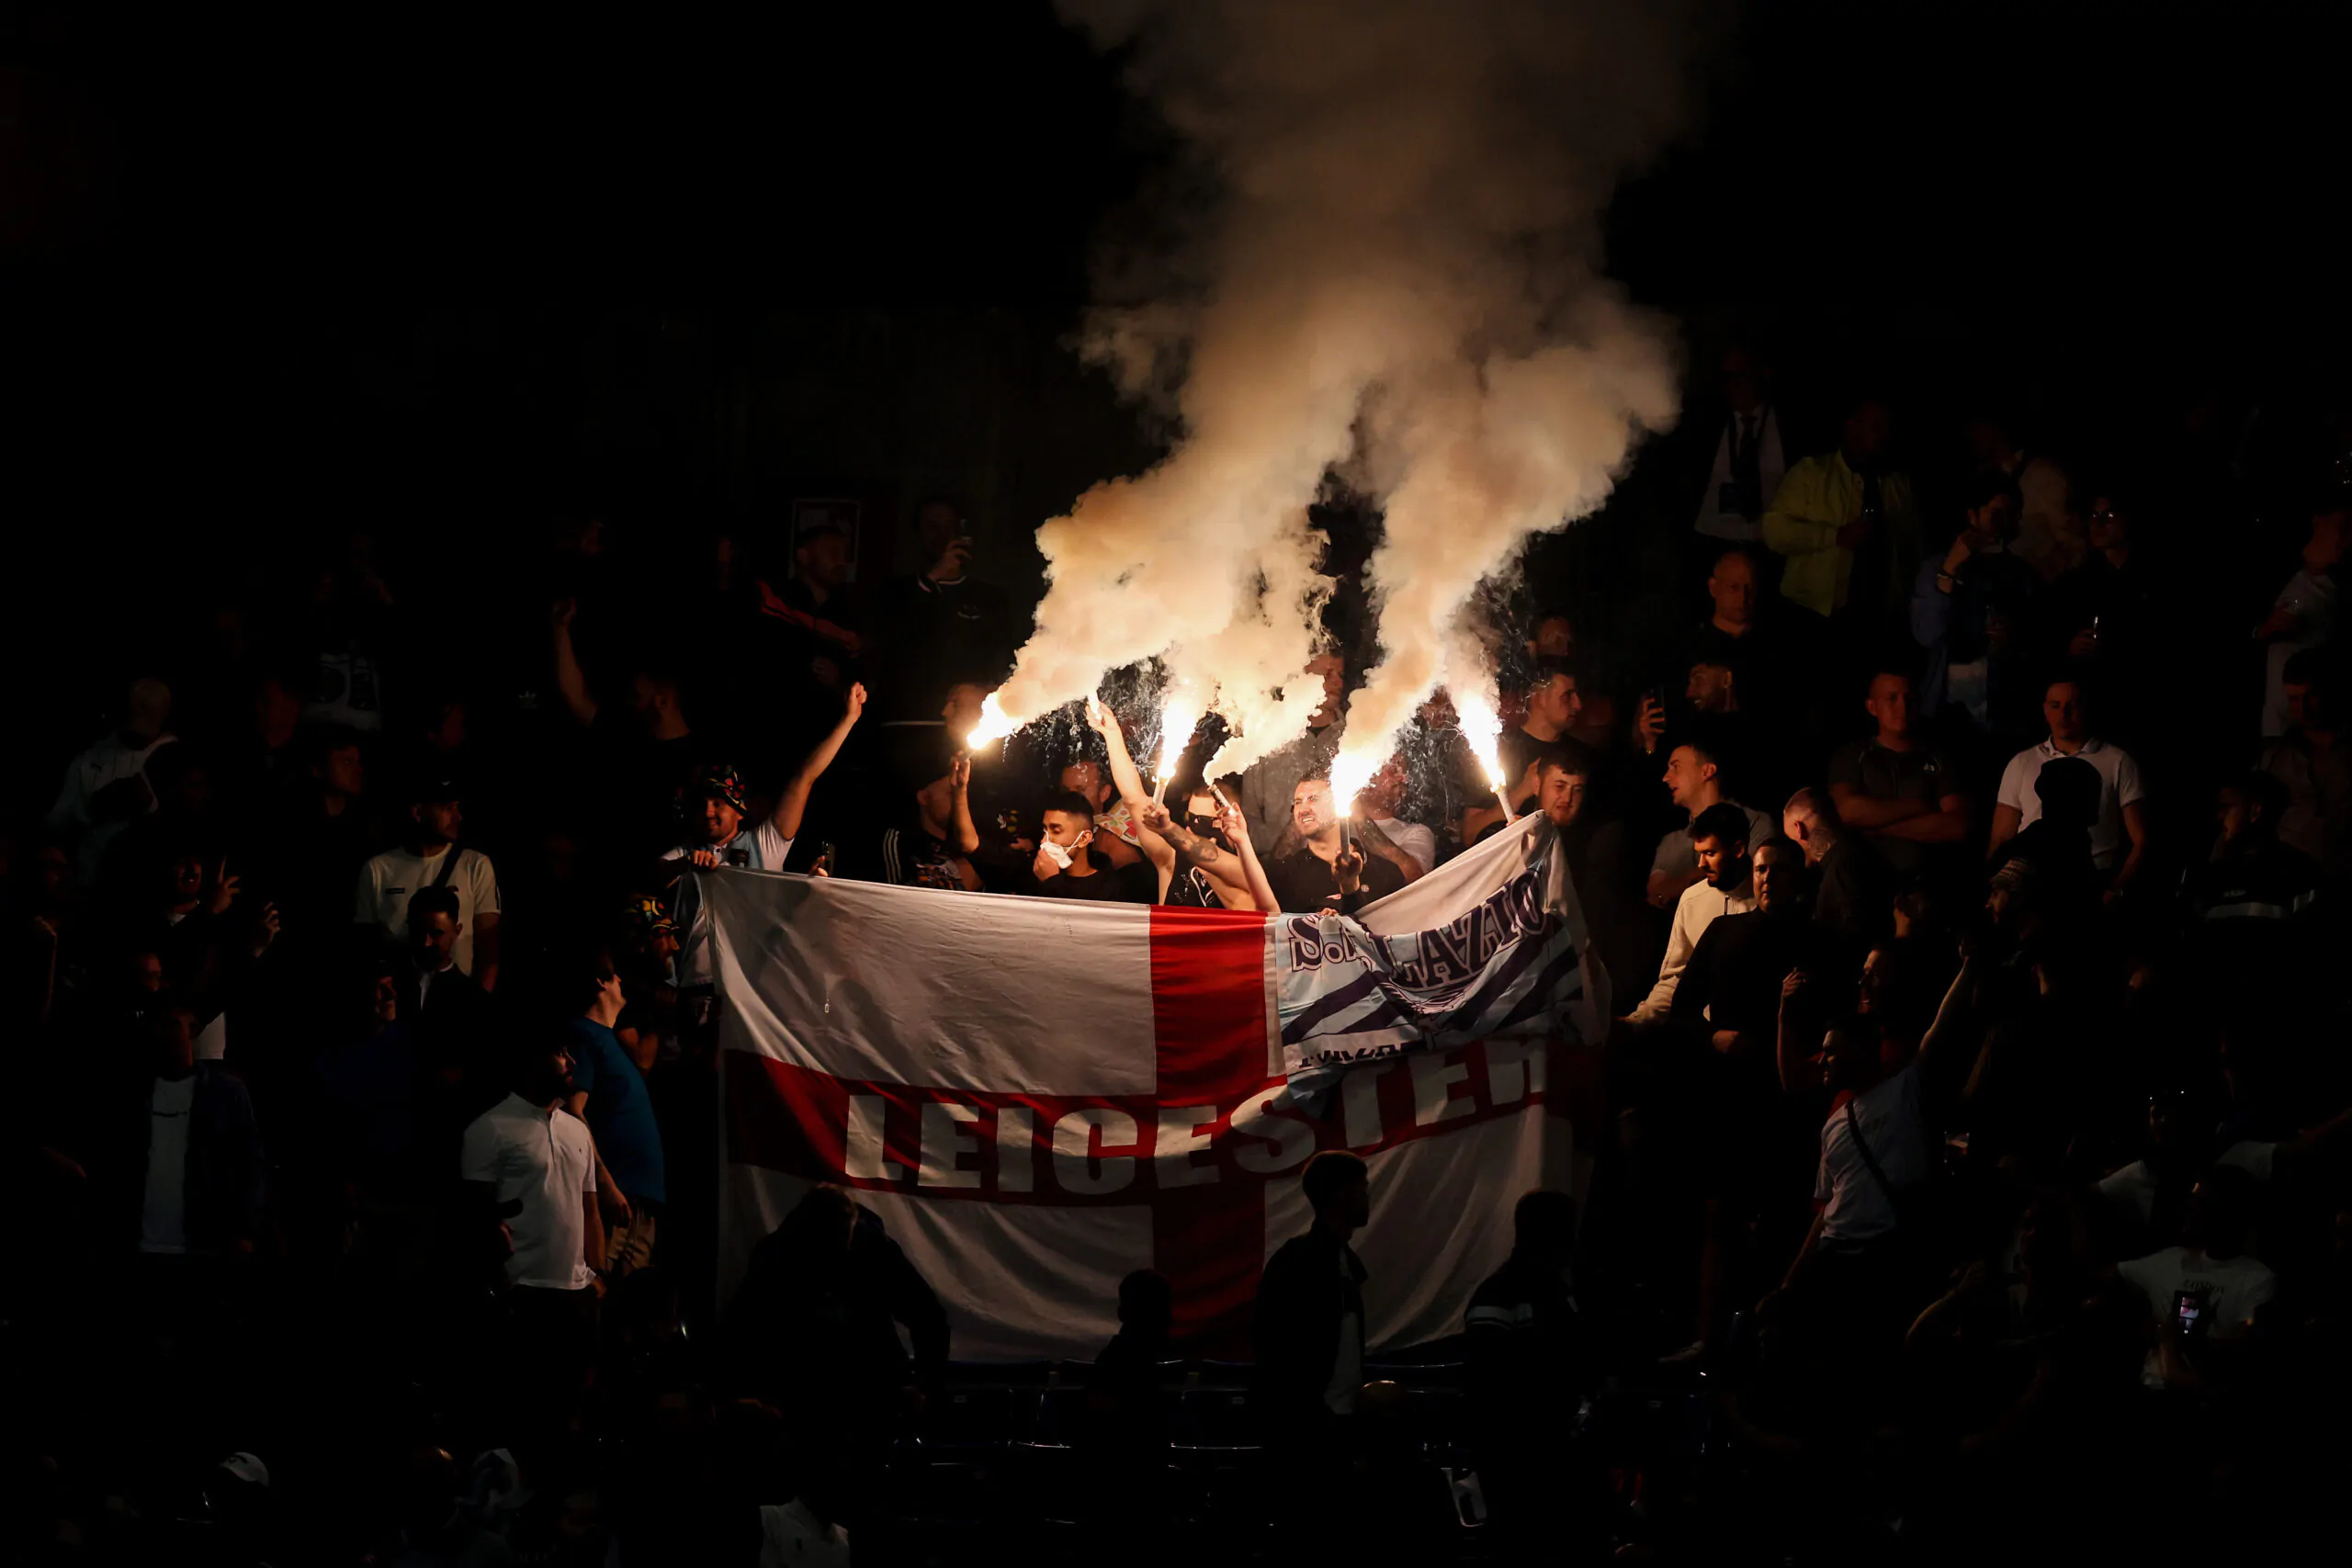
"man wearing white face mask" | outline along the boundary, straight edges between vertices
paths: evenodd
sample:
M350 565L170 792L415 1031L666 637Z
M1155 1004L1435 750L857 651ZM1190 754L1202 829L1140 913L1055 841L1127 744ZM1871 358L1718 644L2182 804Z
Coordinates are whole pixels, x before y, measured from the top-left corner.
M1095 813L1084 796L1067 792L1048 796L1040 813L1041 841L1032 866L1035 896L1096 901L1118 901L1151 904L1157 897L1157 867L1141 859L1121 868L1091 852L1096 836Z

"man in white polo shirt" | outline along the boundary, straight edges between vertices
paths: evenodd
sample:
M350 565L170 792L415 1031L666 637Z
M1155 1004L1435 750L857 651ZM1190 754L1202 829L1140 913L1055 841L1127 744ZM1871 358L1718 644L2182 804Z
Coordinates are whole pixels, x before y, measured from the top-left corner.
M2003 844L2040 818L2042 807L2035 784L2044 765L2061 757L2077 758L2096 769L2101 781L2098 815L2091 834L2092 861L2114 893L2129 886L2141 864L2147 840L2143 784L2135 761L2123 750L2086 735L2082 688L2073 680L2059 679L2047 685L2043 705L2050 739L2014 756L2004 770L1991 829L1988 852L1993 863L1999 864Z
M461 1176L480 1196L501 1207L519 1202L519 1210L506 1223L514 1243L505 1273L515 1292L590 1292L603 1261L603 1226L598 1208L594 1144L586 1123L560 1107L571 1089L571 1059L560 1047L535 1048L517 1061L508 1095L467 1126L461 1144Z
M502 1213L513 1249L505 1263L510 1410L535 1416L567 1412L583 1387L596 1348L600 1275L605 1268L605 1235L598 1203L596 1148L586 1124L560 1105L571 1090L571 1059L560 1045L533 1045L515 1055L507 1096L467 1126L461 1141L460 1175L485 1214Z

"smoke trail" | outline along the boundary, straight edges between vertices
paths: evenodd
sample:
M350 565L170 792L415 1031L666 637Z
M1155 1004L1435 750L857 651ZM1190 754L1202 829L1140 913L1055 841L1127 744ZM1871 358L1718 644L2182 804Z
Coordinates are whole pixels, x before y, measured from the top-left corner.
M1118 301L1096 314L1089 348L1132 396L1155 398L1177 421L1174 450L1148 474L1101 484L1038 532L1052 580L1001 708L1024 719L1092 690L1107 670L1157 654L1243 728L1222 760L1235 767L1296 735L1321 692L1305 674L1326 592L1306 508L1335 468L1385 506L1387 532L1369 569L1385 658L1351 707L1349 751L1381 750L1441 675L1457 615L1481 577L1508 565L1528 535L1587 513L1602 500L1641 432L1673 419L1671 355L1665 335L1593 276L1597 220L1617 180L1679 123L1683 92L1679 6L1638 0L1062 0L1065 13L1126 58L1129 80L1185 142L1216 196L1171 244L1114 254L1108 274Z

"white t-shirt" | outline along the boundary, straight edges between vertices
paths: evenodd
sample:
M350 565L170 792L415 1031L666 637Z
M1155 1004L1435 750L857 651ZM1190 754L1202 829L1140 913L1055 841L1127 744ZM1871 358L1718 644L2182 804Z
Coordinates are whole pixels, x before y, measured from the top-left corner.
M142 1252L176 1255L186 1253L186 1177L196 1078L193 1074L177 1080L158 1077L153 1083L150 1106L150 1140L145 1177L140 1247Z
M2209 1337L2222 1341L2245 1337L2257 1310L2276 1296L2276 1274L2261 1262L2245 1254L2221 1261L2183 1247L2175 1247L2118 1265L2119 1275L2140 1288L2158 1315L2175 1313L2177 1292L2190 1291L2202 1296ZM2157 1356L2152 1352L2143 1370L2145 1386L2164 1387Z
M1434 869L1436 851L1435 833L1425 825L1400 818L1372 819L1374 826L1393 845L1418 863L1424 875Z
M432 885L452 852L458 857L446 883L458 897L461 929L451 953L458 969L473 973L474 942L480 918L503 912L492 863L479 851L453 846L431 856L421 856L404 847L379 853L364 865L358 878L354 919L356 922L379 927L393 944L406 944L410 901L416 893Z
M1892 1231L1897 1219L1891 1198L1855 1144L1845 1106L1839 1106L1825 1121L1814 1197L1823 1209L1823 1242L1860 1242ZM1926 1179L1928 1169L1925 1131L1920 1110L1917 1069L1915 1062L1856 1096L1849 1102L1871 1153L1889 1184L1899 1190Z
M587 1288L594 1277L585 1259L585 1219L582 1198L596 1190L594 1141L584 1122L562 1110L546 1111L512 1093L466 1127L461 1146L461 1178L493 1184L499 1203L521 1200L522 1211L506 1222L514 1237L514 1252L507 1264L508 1279L514 1285L571 1290Z
M2103 781L2098 816L2091 836L2092 859L2099 871L2113 870L2127 842L2121 817L2121 808L2140 803L2146 795L2135 761L2122 750L2093 738L2086 741L2075 755L2096 769ZM2016 754L2004 770L1996 802L2018 811L2020 830L2039 820L2042 811L2035 785L2043 765L2066 754L2046 739L2039 745Z
M822 1524L803 1500L797 1498L785 1506L763 1505L760 1509L763 1539L758 1568L847 1568L852 1560L849 1533L841 1524Z
M755 826L744 828L724 845L677 845L663 853L664 862L688 860L700 850L716 850L720 865L763 871L782 871L795 841L777 831L771 818L763 818ZM707 931L701 914L700 885L692 869L682 870L674 897L673 917L682 936L681 951L674 961L676 983L682 987L711 985L712 977Z

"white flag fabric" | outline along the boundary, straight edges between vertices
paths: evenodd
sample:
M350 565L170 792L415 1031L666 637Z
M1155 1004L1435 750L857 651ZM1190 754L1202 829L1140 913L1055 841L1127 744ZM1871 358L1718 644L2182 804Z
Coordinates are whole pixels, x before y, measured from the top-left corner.
M1531 1187L1566 1185L1570 1137L1547 1087L1561 1052L1582 1053L1607 1010L1606 980L1582 960L1583 927L1547 826L1535 819L1361 911L1356 946L1385 954L1376 991L1424 1004L1436 953L1487 954L1473 975L1492 976L1495 953L1523 951L1545 992L1527 1011L1498 1002L1476 1016L1510 1020L1492 1039L1448 1023L1351 1066L1314 1067L1329 1094L1294 1091L1283 1035L1289 917L979 895L734 870L699 873L720 1007L722 1300L757 1245L813 1182L842 1183L876 1214L944 1303L957 1359L1091 1359L1114 1333L1117 1284L1130 1270L1154 1267L1174 1285L1178 1333L1208 1356L1246 1357L1257 1276L1271 1252L1308 1225L1297 1171L1318 1148L1352 1148L1371 1167L1372 1220L1355 1242L1372 1274L1365 1292L1373 1347L1402 1347L1456 1333L1471 1291L1509 1254L1512 1202ZM1324 994L1365 977L1342 956Z
M1333 913L1281 916L1276 950L1278 1006L1284 1064L1302 1099L1340 1068L1419 1048L1524 1036L1599 1041L1607 1001L1605 974L1589 964L1586 931L1556 836L1532 816L1473 852L1366 908L1357 919ZM1600 992L1597 1009L1587 990Z

